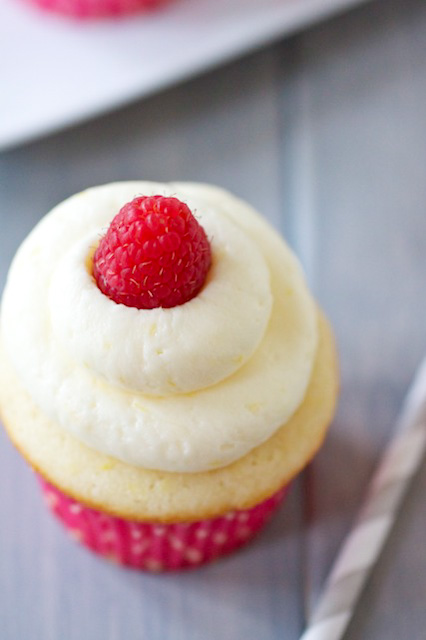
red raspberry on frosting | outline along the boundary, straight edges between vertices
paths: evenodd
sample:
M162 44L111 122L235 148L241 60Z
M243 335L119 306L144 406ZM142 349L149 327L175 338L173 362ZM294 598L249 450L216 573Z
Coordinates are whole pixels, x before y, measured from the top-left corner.
M140 309L149 309L157 307L172 307L183 304L196 296L202 287L211 263L211 249L205 231L197 221L186 204L175 198L157 195L137 197L123 206L111 223L109 228L95 252L93 262L93 274L100 290L117 303Z

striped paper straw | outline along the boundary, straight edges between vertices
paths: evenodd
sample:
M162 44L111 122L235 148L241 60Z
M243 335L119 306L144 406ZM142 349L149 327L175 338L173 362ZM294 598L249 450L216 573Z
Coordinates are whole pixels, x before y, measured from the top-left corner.
M337 557L308 627L300 640L341 640L352 617L359 597L373 567L377 560L395 521L398 511L411 479L419 468L426 449L426 358L421 365L406 397L403 410L396 427L395 433L385 450L372 479L366 498L354 526L348 535Z

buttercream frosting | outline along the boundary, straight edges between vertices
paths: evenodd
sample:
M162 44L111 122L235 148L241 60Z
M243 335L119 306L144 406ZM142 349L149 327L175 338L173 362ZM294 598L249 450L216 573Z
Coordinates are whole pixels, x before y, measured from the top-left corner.
M46 216L21 245L10 270L2 304L2 334L8 354L30 395L43 411L78 439L93 448L132 465L165 471L198 472L224 466L239 458L270 437L292 415L302 401L309 381L317 346L316 310L297 261L278 234L248 205L224 191L211 186L182 183L127 182L95 187L68 199ZM201 292L188 303L169 309L138 310L117 304L100 292L92 276L91 259L98 240L122 205L139 195L171 194L186 202L206 231L212 246L212 266Z

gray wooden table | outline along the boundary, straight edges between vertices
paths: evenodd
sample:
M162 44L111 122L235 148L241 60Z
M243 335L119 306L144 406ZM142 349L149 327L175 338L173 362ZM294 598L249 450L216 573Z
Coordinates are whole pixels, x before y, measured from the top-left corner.
M107 116L0 155L0 289L15 248L40 217L61 199L89 185L121 179L198 180L220 184L251 201L286 235L304 263L311 285L335 326L341 358L342 388L340 407L328 441L310 468L296 481L286 505L263 534L247 550L207 568L181 575L149 576L111 566L72 543L45 510L32 474L0 432L0 636L2 640L211 640L295 640L299 636L339 546L351 524L380 453L389 438L400 404L415 368L426 349L426 3L422 0L383 0L365 6L181 86ZM420 640L426 637L426 466L420 473L347 633L347 640Z

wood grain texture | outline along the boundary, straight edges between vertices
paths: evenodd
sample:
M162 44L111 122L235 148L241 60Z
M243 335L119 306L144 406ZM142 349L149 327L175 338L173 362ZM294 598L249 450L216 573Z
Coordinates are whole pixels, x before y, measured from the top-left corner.
M151 576L123 570L99 560L69 541L58 524L46 513L32 474L0 431L0 619L2 640L148 639L153 640L282 640L296 640L314 603L337 550L356 513L377 458L390 434L402 397L426 346L424 281L426 266L426 117L426 7L422 0L388 0L365 6L227 67L97 120L0 155L0 289L15 248L41 216L61 199L90 185L122 179L195 180L217 183L251 201L288 237L304 263L310 283L336 328L341 357L342 397L334 428L322 452L294 486L284 509L252 546L233 557L199 571L175 576ZM425 626L426 562L424 550L426 475L423 468L347 634L348 640L422 640Z
M306 588L308 613L313 605L344 533L348 530L379 455L390 434L402 397L426 346L424 283L426 264L426 183L421 172L426 163L425 83L424 66L426 59L426 9L420 2L376 3L366 10L357 11L307 33L283 46L283 57L290 61L287 83L283 82L282 113L286 115L282 147L284 154L283 170L287 196L287 223L293 241L306 266L313 287L336 327L341 358L342 394L336 425L326 445L305 476L307 496ZM395 533L352 626L347 638L421 638L426 618L418 594L426 592L426 563L419 557L416 571L406 569L418 551L406 547L419 534L425 507L419 502L413 523L403 540ZM401 612L402 593L406 610ZM406 578L401 591L401 575Z

